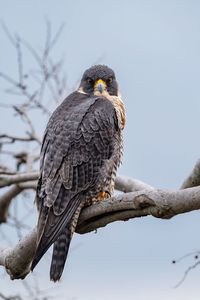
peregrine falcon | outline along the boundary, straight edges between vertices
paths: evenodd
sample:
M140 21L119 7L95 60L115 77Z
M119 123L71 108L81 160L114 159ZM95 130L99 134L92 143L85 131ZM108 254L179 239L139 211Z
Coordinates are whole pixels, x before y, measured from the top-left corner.
M83 207L91 204L96 201L102 200L111 196L114 188L114 182L117 169L121 161L123 144L122 131L125 125L125 108L120 96L115 74L112 69L104 65L95 65L85 71L82 77L78 90L69 95L58 107L51 116L45 131L42 144L40 160L40 174L37 187L36 198L37 207L39 212L37 231L37 242L35 255L32 264L31 269L33 270L47 250L53 244L53 252L50 273L50 279L55 281L59 280L62 274L67 256L71 239L76 227L80 212Z

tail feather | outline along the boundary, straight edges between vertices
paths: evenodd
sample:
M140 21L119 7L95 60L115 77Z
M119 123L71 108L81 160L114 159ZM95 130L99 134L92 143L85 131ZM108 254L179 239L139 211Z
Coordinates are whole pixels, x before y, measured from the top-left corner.
M54 243L52 258L52 260L50 270L50 279L55 282L58 281L61 277L65 264L68 253L71 240L71 233L69 229L65 229L65 230Z
M64 230L70 230L67 229L70 225L73 219L77 214L82 206L80 204L82 199L78 194L69 204L69 205L63 213L59 215L55 215L52 207L49 208L45 206L41 207L40 214L38 220L38 237L37 246L34 258L31 266L31 270L33 270L47 250L48 250L50 246L58 240L60 236L64 234ZM69 239L69 233L66 239L70 244L71 236Z

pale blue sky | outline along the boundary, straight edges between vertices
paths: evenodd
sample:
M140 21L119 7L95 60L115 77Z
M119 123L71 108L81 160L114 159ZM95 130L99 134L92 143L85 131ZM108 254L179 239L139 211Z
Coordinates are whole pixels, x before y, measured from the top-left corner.
M127 126L125 132L125 144L123 165L120 170L121 174L132 176L160 188L174 189L179 187L200 155L199 120L200 102L199 98L200 62L200 2L192 0L146 1L127 0L121 1L79 1L51 1L0 0L0 17L7 25L12 32L17 32L36 47L40 47L45 38L45 17L52 21L52 27L56 30L63 21L67 24L55 52L55 56L64 55L68 87L74 86L84 70L97 61L107 64L115 70L127 111ZM104 300L130 299L143 300L183 300L187 299L198 300L200 291L199 285L200 269L196 269L179 289L172 288L181 277L190 260L178 266L169 264L171 260L193 250L200 248L199 235L199 213L195 212L164 221L149 217L123 223L119 222L99 230L97 234L92 233L82 236L75 235L70 253L61 284L49 284L48 266L51 258L45 259L36 270L40 277L43 286L60 295L57 299ZM0 36L0 66L10 74L16 74L14 51L1 31ZM12 282L6 279L0 280L0 291L9 291L18 292L21 288L21 282ZM1 108L1 129L11 131L15 121ZM1 102L8 100L1 92ZM41 132L45 129L41 120Z

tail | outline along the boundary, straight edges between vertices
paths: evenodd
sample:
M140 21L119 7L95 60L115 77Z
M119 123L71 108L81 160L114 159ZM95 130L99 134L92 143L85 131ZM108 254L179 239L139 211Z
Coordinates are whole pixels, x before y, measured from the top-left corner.
M65 262L67 255L68 250L72 235L74 231L75 227L70 224L75 222L72 220L76 217L77 213L80 209L81 203L82 198L78 195L72 199L73 201L71 200L65 210L60 214L54 214L53 207L41 206L38 220L37 231L38 238L37 239L37 245L35 254L32 262L31 269L32 271L49 248L53 244L55 244L54 249L62 259ZM53 270L52 272L58 268L52 265L51 269ZM63 253L63 247L67 253L64 255L59 253ZM54 254L52 259L54 260ZM53 277L52 275L52 280L54 280ZM57 258L57 253L55 256ZM60 239L62 242L61 244ZM62 245L65 244L65 246Z
M58 281L61 277L65 264L68 253L71 240L71 233L69 229L65 229L65 230L54 243L52 258L52 260L50 270L50 279L55 282Z

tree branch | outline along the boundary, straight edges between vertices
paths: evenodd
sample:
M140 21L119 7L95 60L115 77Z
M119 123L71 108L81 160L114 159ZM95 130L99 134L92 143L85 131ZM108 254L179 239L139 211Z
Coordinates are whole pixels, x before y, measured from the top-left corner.
M33 229L32 232L27 235L21 240L19 242L14 248L0 248L0 265L4 266L11 279L24 279L26 276L30 271L30 266L34 255L36 244L36 229Z
M131 218L140 217L150 215L159 218L168 219L176 215L200 209L200 186L183 190L173 191L169 191L157 189L151 190L146 190L119 195L112 198L93 205L83 210L80 216L77 229L77 233L84 233L89 232L98 228L103 227L112 222L121 220L125 221Z
M33 189L35 190L37 185L37 181L27 181L29 182L24 182L17 185L12 186L6 193L1 196L0 197L0 224L2 223L6 223L7 221L9 207L11 203L12 200L24 190L27 189Z
M13 135L5 134L1 134L0 137L0 139L4 139L6 140L1 142L4 143L14 143L15 141L24 142L34 141L35 139L34 140L33 136L23 137Z
M39 176L39 172L26 172L28 173L5 174L0 174L0 187L9 186L13 184L17 184L10 188L7 192L0 197L0 223L4 223L7 222L8 213L9 207L13 199L18 195L25 189L36 189L37 184L37 180ZM115 189L125 192L125 193L130 192L148 189L150 190L154 188L141 181L123 176L117 176L115 183Z
M154 189L153 187L139 180L131 178L124 176L117 176L115 182L115 189L121 191L125 193L129 192L133 192L143 190L150 190Z
M7 175L1 174L0 175L0 188L14 184L19 183L20 183L33 180L34 181L38 179L39 172L31 172L29 173L18 173L14 175L10 175L6 174Z
M198 186L200 185L200 158L196 163L190 175L186 178L181 187L181 189L185 189L189 187L193 187Z
M143 190L138 192L132 192L125 194L118 195L109 199L99 202L89 207L84 208L80 216L76 232L83 234L97 229L115 221L124 221L133 218L151 215L158 218L167 219L179 214L185 213L194 210L200 209L200 187L194 187L183 190L175 191L158 190L160 189ZM25 237L12 249L0 249L0 265L3 265L12 279L24 278L30 271L30 264L34 254L36 242L36 228L30 234Z
M13 198L17 196L17 195L21 193L22 189L20 187L16 185L16 186L11 187L7 192L0 197L0 223L5 223L7 221L8 211L10 204Z
M200 162L197 162L192 174L185 181L182 187L188 187L178 191L169 191L156 189L149 185L141 181L121 176L117 176L115 184L115 188L125 193L97 203L89 207L84 208L80 216L76 232L82 234L95 230L108 224L117 221L125 221L133 218L151 215L158 218L167 219L179 214L188 212L194 210L200 209L200 187L188 188L191 185L194 185L194 178L196 178L195 184L197 181L200 168ZM25 278L30 271L30 265L34 254L36 242L36 228L26 236L13 248L0 248L0 265L5 267L11 279ZM4 214L0 215L0 219L5 219L9 205L12 199L25 188L36 188L39 172L30 172L30 173L4 174L0 176L0 187L16 184L0 198L0 211L3 212L3 205L8 208L4 210Z

